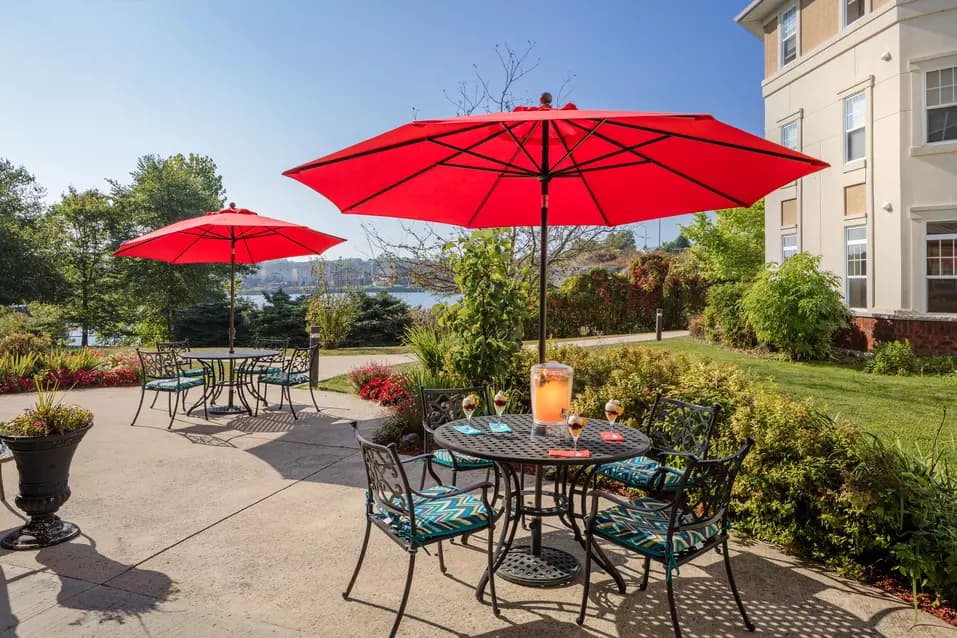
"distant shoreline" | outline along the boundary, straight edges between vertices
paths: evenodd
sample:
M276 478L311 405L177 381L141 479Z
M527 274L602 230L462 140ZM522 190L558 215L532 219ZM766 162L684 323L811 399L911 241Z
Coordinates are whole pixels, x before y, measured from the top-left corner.
M315 289L314 286L278 286L274 287L262 287L242 288L237 291L237 295L260 295L265 293L272 294L281 290L290 294L308 295L313 293ZM406 286L394 286L390 287L370 286L365 287L345 289L339 292L347 292L353 290L357 290L368 293L387 292L392 293L396 292L411 293L427 293L428 291L416 287Z

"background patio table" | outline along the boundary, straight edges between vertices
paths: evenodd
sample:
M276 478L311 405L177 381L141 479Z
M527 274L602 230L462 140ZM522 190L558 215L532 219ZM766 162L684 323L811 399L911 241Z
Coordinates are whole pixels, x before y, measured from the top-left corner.
M449 422L435 430L434 437L436 445L461 453L492 460L505 480L505 518L494 563L495 572L508 581L530 586L557 586L572 581L581 569L578 559L570 554L541 544L541 516L558 516L564 524L574 530L577 540L582 541L574 511L575 490L580 478L599 465L622 460L643 454L650 446L649 438L633 428L618 426L625 439L621 442L604 442L599 433L613 428L609 421L590 419L578 442L579 449L589 449L590 457L550 457L549 449L572 449L572 440L564 426L550 426L546 436L532 436L533 416L526 414L476 417ZM515 468L524 465L536 465L532 506L525 503L525 491ZM545 466L555 466L557 472L552 507L543 507L543 475ZM532 516L530 545L513 546L514 538L523 515ZM596 545L593 559L614 578L623 591L625 581ZM505 422L511 429L511 433L492 433L487 424L493 422ZM468 435L460 432L454 427L468 423L485 433L477 435ZM477 588L476 595L481 600L488 577L485 573ZM577 468L569 482L570 468ZM587 489L587 481L578 488Z
M248 348L234 348L232 352L228 347L195 349L180 353L182 358L199 362L212 382L204 391L211 402L215 402L225 388L228 396L226 405L211 407L208 411L217 414L236 414L244 412L251 416L252 411L245 396L244 387L245 370L247 366L262 358L275 356L279 351ZM198 401L186 413L190 414L202 401ZM234 404L234 394L238 396L241 406Z

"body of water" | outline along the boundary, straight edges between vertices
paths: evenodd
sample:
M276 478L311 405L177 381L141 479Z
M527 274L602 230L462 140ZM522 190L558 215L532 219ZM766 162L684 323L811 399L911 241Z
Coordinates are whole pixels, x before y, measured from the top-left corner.
M437 304L445 302L450 303L457 301L461 295L456 295L448 297L444 297L425 291L400 291L398 292L390 292L389 294L400 299L412 307L420 307L428 309ZM250 301L257 307L262 307L265 302L265 295L258 293L253 294L239 295L239 297ZM295 299L304 295L299 293L290 293L290 297Z

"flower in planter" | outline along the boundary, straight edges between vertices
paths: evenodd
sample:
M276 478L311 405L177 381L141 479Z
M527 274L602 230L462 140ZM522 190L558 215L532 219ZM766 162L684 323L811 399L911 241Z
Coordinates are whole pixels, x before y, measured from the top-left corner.
M60 387L57 381L46 385L39 376L34 379L37 389L37 402L35 406L5 422L0 422L0 434L21 437L41 437L59 435L80 429L93 424L93 414L88 410L73 405L63 405L57 395Z

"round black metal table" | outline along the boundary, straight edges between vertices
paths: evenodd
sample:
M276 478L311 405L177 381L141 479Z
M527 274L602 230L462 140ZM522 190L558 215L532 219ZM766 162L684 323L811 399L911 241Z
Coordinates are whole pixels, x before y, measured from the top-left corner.
M277 355L278 351L249 348L234 348L232 352L227 348L201 348L179 353L182 359L198 361L202 366L208 379L213 381L204 389L205 399L213 403L217 400L224 390L227 390L227 405L210 407L208 411L215 414L236 414L244 412L251 416L252 412L244 393L244 382L246 368L260 359ZM188 410L187 415L202 403L202 398ZM238 397L242 405L234 405L234 396Z
M505 480L505 517L493 567L495 573L508 581L531 586L558 586L572 581L581 569L577 557L558 549L542 546L541 537L542 516L556 516L575 532L576 540L583 541L576 519L582 516L574 513L574 501L586 495L576 496L575 489L585 490L588 482L580 480L588 470L603 464L622 460L643 454L649 447L649 438L633 428L619 426L616 430L622 433L624 440L620 442L605 442L599 433L612 429L611 423L603 420L590 419L578 442L578 448L589 450L589 457L549 457L549 450L572 450L572 440L564 426L549 427L545 436L532 436L532 415L504 415L500 417L474 417L469 423L484 434L465 434L454 428L467 422L463 420L451 422L435 430L434 439L437 446L493 461ZM525 502L525 490L516 470L528 465L536 466L532 506ZM555 466L556 473L552 507L543 506L543 475L545 466ZM594 543L593 560L616 579L621 591L625 581ZM518 524L526 516L530 517L530 544L513 546ZM488 423L504 422L511 428L510 433L492 433ZM475 594L481 599L489 575L485 573ZM572 467L577 470L569 481L569 471Z

